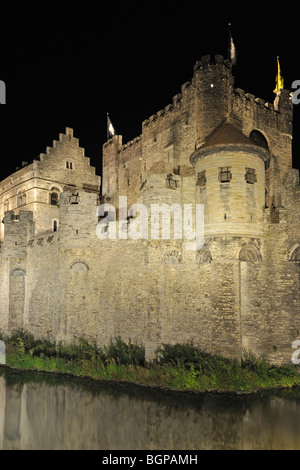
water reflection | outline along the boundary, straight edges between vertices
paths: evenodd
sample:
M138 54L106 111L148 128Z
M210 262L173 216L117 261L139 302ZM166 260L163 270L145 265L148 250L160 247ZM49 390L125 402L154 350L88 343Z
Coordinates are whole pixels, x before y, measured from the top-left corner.
M300 449L300 391L292 391L263 394L247 397L224 396L211 394L197 396L156 391L119 384L104 384L86 380L79 380L39 373L19 373L0 368L0 449L44 449L157 450L248 449Z

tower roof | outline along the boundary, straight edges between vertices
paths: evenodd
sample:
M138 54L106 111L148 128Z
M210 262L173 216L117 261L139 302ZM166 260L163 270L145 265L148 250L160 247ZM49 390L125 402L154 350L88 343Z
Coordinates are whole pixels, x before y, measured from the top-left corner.
M246 136L232 124L224 122L211 133L204 142L203 145L196 149L194 153L190 157L190 162L195 165L196 160L212 152L223 149L228 150L232 146L237 146L246 151L250 151L260 156L264 161L268 160L269 156L268 150L259 145L253 140Z
M201 149L217 145L236 144L251 145L255 145L255 143L247 137L233 125L229 123L225 122L224 124L217 128L210 134L201 147Z

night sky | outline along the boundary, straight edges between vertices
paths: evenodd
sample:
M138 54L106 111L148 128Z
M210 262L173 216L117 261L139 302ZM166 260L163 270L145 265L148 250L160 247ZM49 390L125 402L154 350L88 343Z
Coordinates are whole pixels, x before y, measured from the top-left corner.
M237 65L233 69L235 86L273 103L277 69L276 58L278 54L286 89L290 89L293 81L300 80L299 23L296 6L285 7L272 4L239 3L239 8L212 2L183 2L141 2L137 4L109 2L103 5L72 2L65 7L51 3L40 3L40 7L16 6L2 16L0 78L6 82L7 104L0 108L1 129L0 148L2 164L0 174L1 180L24 161L31 161L46 150L66 127L72 127L77 138L99 174L103 144L106 140L106 113L108 112L118 134L123 135L123 144L142 133L142 121L172 102L172 97L181 91L181 84L192 79L194 63L204 55L217 53L227 56L228 44L228 22L232 22L231 31L238 53ZM300 105L294 105L294 167L300 168L299 132Z

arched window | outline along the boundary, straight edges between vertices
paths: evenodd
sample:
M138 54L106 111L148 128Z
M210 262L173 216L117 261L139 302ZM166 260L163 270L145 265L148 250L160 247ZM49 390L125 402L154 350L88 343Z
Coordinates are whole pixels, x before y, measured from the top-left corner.
M249 137L252 142L261 147L269 151L269 146L267 141L265 137L261 132L257 130L253 130L250 134ZM270 158L268 158L265 162L265 170L267 170L270 166Z
M24 270L19 268L14 268L16 269L13 269L10 275L13 277L24 277L26 273L25 272Z
M254 130L250 133L249 137L255 144L266 149L267 150L269 150L268 142L267 141L263 134L259 131L258 130Z
M76 272L81 272L83 273L88 271L89 269L89 268L86 262L78 260L79 261L74 262L71 267L71 271Z
M59 200L59 196L60 192L58 188L53 188L51 189L50 198L50 204L53 205L58 205Z
M252 263L259 262L263 261L260 253L256 247L251 245L249 246L245 245L247 246L242 247L239 253L239 257L237 258L241 261L244 261Z
M58 205L58 194L56 192L52 192L51 195L51 197L50 201L51 205Z
M22 194L20 193L18 193L17 205L18 207L22 206Z

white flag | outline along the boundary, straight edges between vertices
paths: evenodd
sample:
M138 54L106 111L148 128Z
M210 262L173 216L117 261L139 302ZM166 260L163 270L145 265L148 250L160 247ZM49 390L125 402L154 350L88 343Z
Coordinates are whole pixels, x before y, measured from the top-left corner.
M230 56L231 62L234 66L236 64L237 56L236 48L232 38L231 36L230 49Z
M110 119L108 115L107 116L107 126L108 134L109 132L110 136L114 136L115 134L115 130Z

